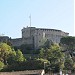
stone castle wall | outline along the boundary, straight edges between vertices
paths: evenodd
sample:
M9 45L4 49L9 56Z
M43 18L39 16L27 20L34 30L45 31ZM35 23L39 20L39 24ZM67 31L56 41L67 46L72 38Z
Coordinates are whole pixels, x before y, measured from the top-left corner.
M64 36L68 36L70 34L65 32L64 32L60 30L52 29L40 28L30 27L26 27L28 28L23 28L22 31L22 38L20 38L12 39L7 36L4 36L0 37L0 42L6 41L10 41L13 46L21 46L23 44L29 44L33 45L35 49L37 49L44 44L45 40L50 40L55 43L60 43L60 39Z
M20 46L24 44L24 45L27 44L31 44L32 45L33 44L33 40L32 37L28 37L30 38L21 38L11 39L10 41L13 46Z
M26 27L28 28L23 28L22 31L22 38L34 37L34 45L37 50L40 46L42 46L43 45L45 40L50 40L55 43L60 43L60 39L64 36L68 36L70 34L65 32L64 32L60 30L52 29L40 28L30 27Z

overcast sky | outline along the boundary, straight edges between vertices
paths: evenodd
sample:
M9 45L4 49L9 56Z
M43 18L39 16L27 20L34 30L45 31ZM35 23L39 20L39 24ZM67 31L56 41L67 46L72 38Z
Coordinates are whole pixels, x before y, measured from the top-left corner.
M57 29L67 32L71 35L74 35L74 0L0 0L0 35L2 35L3 34L13 38L20 38L21 36L21 30L23 27L30 26L29 23L30 25L30 21L29 17L31 13L31 25L32 27L45 28Z

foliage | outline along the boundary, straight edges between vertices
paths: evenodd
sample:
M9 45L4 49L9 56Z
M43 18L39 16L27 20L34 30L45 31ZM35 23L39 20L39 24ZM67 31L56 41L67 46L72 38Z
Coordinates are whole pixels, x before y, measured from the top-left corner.
M45 61L48 65L49 64L51 63L46 59L39 58L35 60L40 61L44 63Z
M20 49L19 51L19 49L15 51L13 48L5 43L0 43L0 64L1 62L0 67L1 67L0 70L3 71L1 70L6 71L10 71L15 70L13 71L27 70L27 69L29 70L33 69L31 70L36 69L44 69L44 62L46 62L46 68L49 69L50 69L54 72L58 72L59 70L65 68L63 69L70 70L75 69L74 59L75 60L74 54L75 46L74 48L75 43L73 37L68 37L63 37L60 42L60 45L52 43L50 43L47 41L44 47L39 50L41 51L33 51L33 50L30 52L32 56L31 57L30 59L26 60L26 59L22 53ZM37 58L35 57L34 56L35 52L36 54L39 53L39 57L37 54ZM65 53L61 50L63 50L67 51L65 50L69 51ZM70 55L72 52L73 56L71 59ZM6 64L5 68L4 65L4 64ZM66 38L67 38L69 39L67 40ZM67 41L69 41L70 39L70 42ZM28 51L30 51L29 49Z
M13 49L9 56L9 58L7 60L9 65L13 63L15 63L16 59L15 60L16 56L16 51Z
M74 69L75 56L75 37L69 36L61 38L60 43L61 48L62 46L62 50L65 54L65 59L64 64L65 68L64 69L70 70Z
M54 72L58 71L57 72L60 70L61 67L63 70L64 66L62 66L64 61L62 61L64 56L64 55L61 51L61 49L59 45L55 44L50 47L49 56L48 60L49 60L51 64L50 68L51 67Z
M13 62L15 64L17 62L21 62L26 61L26 60L21 51L19 50L15 51L14 49L11 54L9 56L8 60L7 60L9 65L11 65Z
M46 59L50 61L50 68L54 70L58 70L57 69L59 70L61 67L63 70L64 64L63 66L64 62L63 64L64 61L62 61L64 57L64 55L61 50L61 47L57 44L53 44L48 48L44 49L43 47L40 51L39 57L42 58ZM58 68L57 66L58 64Z
M15 50L10 47L12 46L10 46L5 43L0 43L0 68L1 72L3 68L3 71L6 67L7 69L11 64L11 66L14 65L13 67L16 66L19 66L19 63L21 63L25 62L26 60L21 51L19 50L15 51ZM5 65L4 66L4 64L5 64ZM21 65L22 64L20 64L20 65ZM17 67L15 67L15 68L16 68Z
M39 55L40 58L44 58L45 56L44 57L45 52L44 48L41 48Z
M0 72L4 67L4 63L0 61Z
M60 43L60 44L65 52L69 52L69 53L72 57L74 50L75 52L75 37L69 36L61 38Z
M18 62L22 62L23 61L27 59L24 59L24 57L21 51L19 50L16 51L16 56L15 60Z
M24 54L28 54L32 53L33 47L33 45L31 44L22 44L19 48L19 50L20 48L23 53Z
M51 46L49 50L48 57L49 55L48 60L49 58L50 62L54 63L52 62L56 63L54 62L59 62L60 60L61 59L62 59L64 55L61 51L61 49L59 45L55 44Z
M21 62L11 63L13 64L6 66L8 67L5 67L3 71L13 71L11 70L17 71L30 70L45 69L44 68L44 62L42 60L38 59L39 60L36 59L34 60L29 60ZM44 59L43 58L43 60L44 60ZM46 61L47 61L47 60L46 59Z
M55 44L54 44L50 46L51 47L47 49L46 47L46 49L42 48L40 51L39 57L40 56L42 58L44 58L50 60L52 62L53 61L54 62L62 58L64 55L61 51L61 49L59 45Z
M66 58L64 64L66 70L72 70L73 68L73 64L74 66L73 61L71 58Z
M7 64L7 59L9 55L12 51L11 47L5 43L0 43L0 61L4 62L4 64Z

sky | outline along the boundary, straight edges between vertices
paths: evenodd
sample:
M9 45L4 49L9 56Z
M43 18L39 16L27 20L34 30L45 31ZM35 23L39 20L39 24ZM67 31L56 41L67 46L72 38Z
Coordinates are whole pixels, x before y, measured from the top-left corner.
M3 35L8 36L12 38L20 38L22 36L21 31L23 27L31 26L30 25L30 19L29 17L31 13L31 25L32 27L41 28L45 28L58 29L69 33L70 36L74 36L74 0L0 0L0 35Z

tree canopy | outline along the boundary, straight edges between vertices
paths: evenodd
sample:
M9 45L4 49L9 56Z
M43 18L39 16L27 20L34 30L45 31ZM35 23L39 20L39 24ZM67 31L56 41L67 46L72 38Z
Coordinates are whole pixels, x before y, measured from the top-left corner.
M19 50L17 50L16 53L16 61L20 62L25 60L23 55L21 51Z
M40 51L40 55L39 53L40 58L42 58L46 59L50 61L50 68L53 68L51 69L55 68L56 71L58 68L58 71L61 67L63 63L62 59L63 60L64 59L64 55L61 50L61 47L57 44L52 44L50 47L45 49L43 47Z
M75 52L75 37L69 36L61 38L60 43L60 44L65 52L68 51L66 52L70 52L69 53L72 57L73 52Z
M6 64L8 62L6 62L9 55L12 51L11 47L5 43L0 43L0 61L4 62Z

